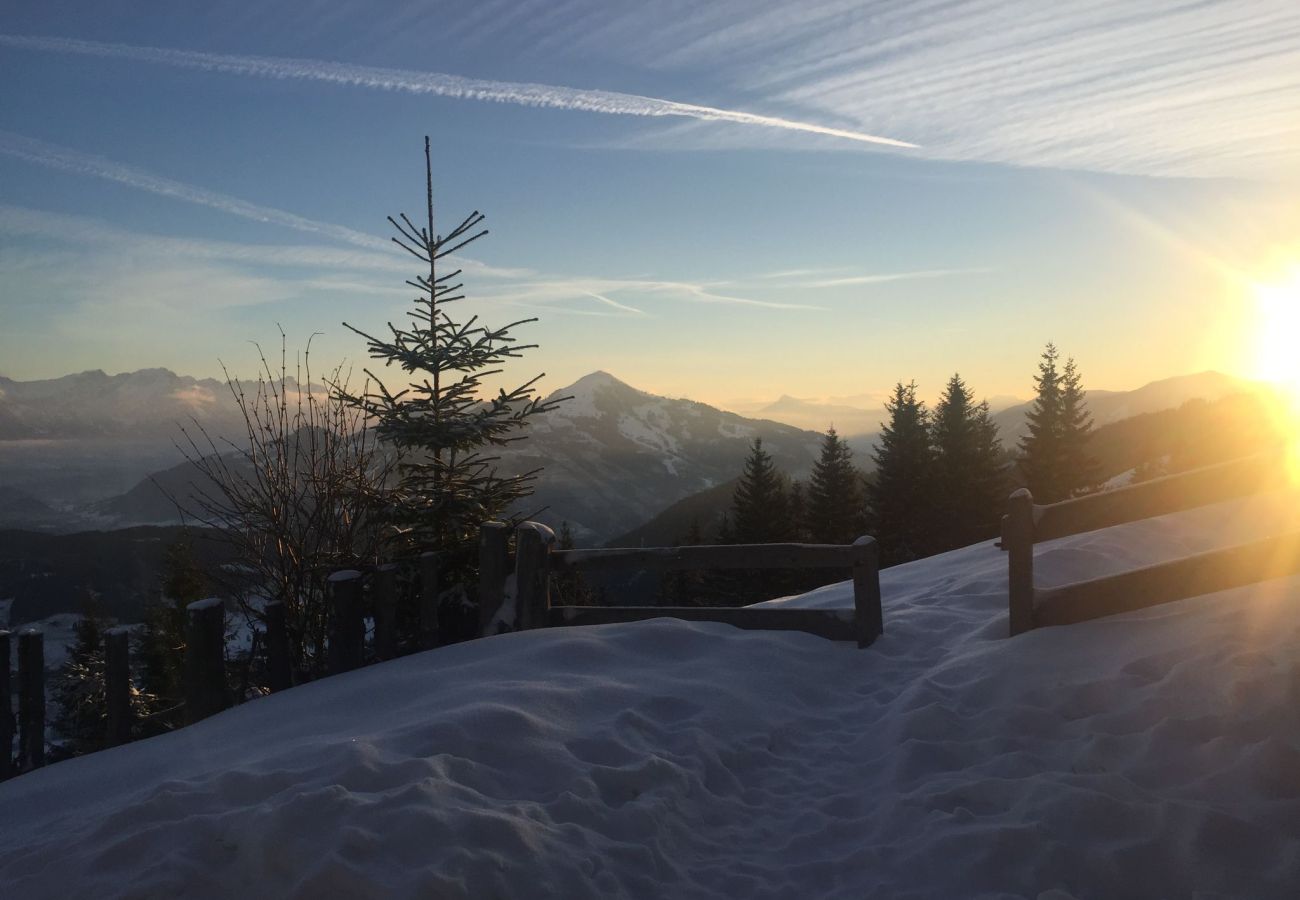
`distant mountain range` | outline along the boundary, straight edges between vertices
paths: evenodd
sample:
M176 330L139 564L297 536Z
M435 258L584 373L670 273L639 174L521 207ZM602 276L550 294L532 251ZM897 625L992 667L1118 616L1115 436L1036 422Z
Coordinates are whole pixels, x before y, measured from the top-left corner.
M81 439L93 437L118 437L138 440L149 436L170 440L178 435L176 424L196 420L223 430L236 425L242 430L237 409L226 386L221 381L180 376L161 368L109 376L100 369L53 379L22 382L0 377L0 441L43 439Z
M1177 376L1153 382L1132 391L1089 390L1085 396L1095 426L1102 426L1135 416L1177 407L1191 399L1214 401L1233 394L1272 391L1270 386L1211 371L1182 376ZM1032 408L1032 402L1016 404L992 415L1006 446L1011 447L1026 431L1026 413Z
M860 422L876 417L875 429L885 414L841 404L815 404L788 397L763 407L763 418L748 417L685 399L672 399L643 392L604 372L595 372L551 395L574 397L532 426L528 438L502 450L500 467L509 473L544 468L534 496L520 511L555 525L567 520L581 544L600 544L620 535L654 541L662 527L637 531L674 504L737 478L752 438L760 436L780 467L795 477L806 477L816 456L821 430L833 421L842 433L851 434L849 410L856 410ZM0 499L7 499L0 526L62 530L174 522L175 508L168 495L184 497L194 473L170 444L178 434L177 424L193 415L215 434L242 435L243 424L224 384L154 369L114 376L95 371L35 383L0 380ZM1256 389L1258 385L1213 372L1162 380L1128 392L1089 391L1088 402L1098 425L1178 406L1192 397L1209 400ZM1004 408L994 416L1008 447L1022 434L1027 403ZM819 415L831 410L837 414L815 428L802 428L772 419ZM871 435L852 439L859 466L869 469ZM676 528L681 516L668 516Z

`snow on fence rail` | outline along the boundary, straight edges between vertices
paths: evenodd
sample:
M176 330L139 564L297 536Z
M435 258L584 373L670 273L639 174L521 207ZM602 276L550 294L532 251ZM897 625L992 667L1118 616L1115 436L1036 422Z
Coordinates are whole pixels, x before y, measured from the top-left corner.
M1269 452L1150 481L1120 489L1046 505L1036 505L1028 489L1019 489L1009 496L1007 513L1003 518L1001 548L1008 553L1009 633L1014 636L1037 627L1071 624L1271 579L1300 573L1300 533L1286 534L1113 575L1042 590L1034 587L1033 546L1037 543L1204 506L1274 489L1287 478L1284 452Z
M511 592L505 544L506 526L500 522L486 525L480 543L481 553L493 556L480 569L492 583L483 585L480 597L500 598L496 607L483 606L484 623L499 621L520 629L554 626L603 624L666 617L686 620L719 622L749 629L805 631L831 640L852 640L865 648L883 632L876 542L865 535L850 545L775 544L699 546L629 549L554 550L555 533L540 523L525 522L516 529L516 561ZM692 569L768 569L772 568L841 568L852 571L855 604L853 611L774 607L685 607L551 606L550 577L554 574L578 570L645 569L668 571Z

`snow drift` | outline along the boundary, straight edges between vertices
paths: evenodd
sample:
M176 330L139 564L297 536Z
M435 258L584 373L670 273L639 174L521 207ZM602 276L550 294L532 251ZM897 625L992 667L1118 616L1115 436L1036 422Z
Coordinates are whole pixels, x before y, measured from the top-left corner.
M0 785L0 880L5 896L584 897L1291 897L1300 872L1300 579L1276 581L1067 628L1044 629L1006 640L1005 557L987 544L882 572L886 634L868 651L796 633L751 632L672 620L508 635L399 660L253 702L177 733L50 767ZM1286 527L1293 503L1259 498L1057 541L1038 551L1039 584L1076 580L1247 539ZM841 584L775 603L851 607L850 586Z

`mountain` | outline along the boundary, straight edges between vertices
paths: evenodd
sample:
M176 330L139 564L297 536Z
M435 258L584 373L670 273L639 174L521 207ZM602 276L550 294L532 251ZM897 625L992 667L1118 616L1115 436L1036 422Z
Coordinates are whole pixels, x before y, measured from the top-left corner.
M848 436L879 432L882 422L888 418L883 403L862 407L808 400L784 395L776 401L759 408L756 414L768 419L823 433L832 425L840 435Z
M690 400L672 399L643 392L602 371L595 372L550 396L573 397L529 427L528 437L501 452L501 469L511 473L545 467L536 492L519 510L529 514L541 507L547 508L536 518L554 525L567 520L582 545L600 544L643 523L679 499L738 477L751 440L758 436L781 468L797 476L808 473L817 454L819 434L767 420L750 419Z
M170 439L178 436L177 423L189 423L193 417L207 426L227 430L233 426L242 432L242 420L226 386L220 381L178 375L166 369L156 368L109 376L100 369L48 380L16 381L0 376L0 441L43 439L80 439L94 437L119 437L137 440L149 436Z
M641 547L676 546L684 540L694 522L698 522L706 543L714 541L724 513L730 509L739 478L734 479L693 494L675 502L643 524L612 539L608 545L612 547Z
M106 516L115 521L137 525L149 524L166 525L181 523L181 517L177 509L177 503L192 517L201 509L196 499L202 495L220 497L215 484L189 460L147 476L125 493L94 504L92 508L97 515ZM236 458L230 458L229 464L234 471L245 471Z
M1131 391L1090 390L1086 392L1087 405L1097 427L1138 415L1174 408L1192 399L1215 401L1233 394L1272 391L1267 386L1213 371L1162 379ZM999 429L1005 447L1011 448L1026 432L1025 414L1032 408L1032 401L1007 408L991 416Z

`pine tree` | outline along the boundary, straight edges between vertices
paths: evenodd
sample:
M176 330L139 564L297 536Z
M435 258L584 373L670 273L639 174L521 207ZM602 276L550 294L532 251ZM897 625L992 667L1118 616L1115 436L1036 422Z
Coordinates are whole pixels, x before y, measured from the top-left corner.
M1042 355L1035 378L1036 396L1032 407L1026 415L1028 433L1019 442L1021 456L1019 463L1028 488L1038 503L1056 502L1069 494L1064 482L1064 452L1062 444L1062 384L1057 365L1059 354L1053 343L1048 343Z
M734 542L742 544L779 542L788 540L793 529L791 521L787 479L776 467L770 455L762 447L762 438L755 438L745 462L742 476L734 494L730 520L733 528Z
M861 477L852 462L852 451L832 426L823 437L820 456L814 465L808 487L806 520L808 537L813 543L850 544L864 533L864 502Z
M873 456L877 469L868 488L869 530L878 542L883 564L890 565L922 557L930 553L935 545L936 518L932 506L933 457L931 453L927 411L923 402L917 400L915 382L905 385L899 382L886 406L890 419L883 429Z
M1088 451L1092 435L1093 419L1086 406L1086 395L1074 358L1068 358L1062 372L1061 414L1064 472L1070 496L1097 488L1099 465Z
M510 390L500 389L494 397L485 391L482 380L536 345L519 345L510 331L535 319L523 319L498 328L480 324L476 315L461 323L449 316L447 305L462 299L459 269L443 272L440 261L488 233L479 227L486 217L475 210L444 236L435 232L431 149L425 137L426 186L424 223L417 225L404 214L389 220L399 235L392 240L416 258L426 270L407 283L420 292L405 328L388 323L389 336L377 337L343 323L367 341L369 356L404 371L408 384L392 389L369 370L372 385L362 395L343 394L344 399L372 420L380 437L403 453L398 490L387 514L402 547L440 552L449 584L465 579L472 566L477 529L482 522L505 517L508 507L531 493L536 471L504 476L495 470L492 450L519 439L531 419L552 409L559 401L542 401L534 391L541 374Z
M1085 409L1085 394L1073 359L1068 359L1063 372L1057 369L1059 354L1054 345L1049 342L1039 364L1039 375L1035 377L1036 398L1027 418L1028 434L1020 440L1021 455L1020 466L1029 489L1038 503L1055 503L1096 484L1096 464L1087 453L1091 432L1091 417Z
M935 408L931 423L931 436L934 453L934 486L942 505L942 516L938 522L939 549L948 549L963 546L995 535L1004 499L1005 481L1001 472L1001 449L995 424L990 420L987 401L975 405L972 394L958 374L953 374Z

